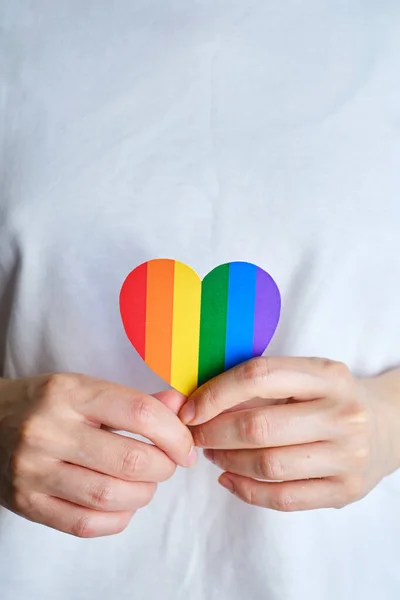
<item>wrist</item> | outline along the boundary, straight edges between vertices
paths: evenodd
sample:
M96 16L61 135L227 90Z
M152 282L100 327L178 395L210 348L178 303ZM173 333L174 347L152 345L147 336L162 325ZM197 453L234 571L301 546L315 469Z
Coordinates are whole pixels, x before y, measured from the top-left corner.
M387 450L386 463L387 475L400 468L400 369L394 369L376 377L364 378L361 380L367 393L367 400L373 412L373 426L377 429L376 433L381 439L385 441L385 446Z

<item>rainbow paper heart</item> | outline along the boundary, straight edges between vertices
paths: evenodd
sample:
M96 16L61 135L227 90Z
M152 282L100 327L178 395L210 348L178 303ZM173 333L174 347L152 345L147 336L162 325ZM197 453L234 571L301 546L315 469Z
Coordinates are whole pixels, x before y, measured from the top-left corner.
M166 259L155 259L140 265L130 273L123 284L120 295L120 310L126 334L137 351L151 369L173 387L186 395L192 393L197 386L225 370L253 357L262 355L273 336L279 321L281 305L280 293L276 284L269 274L253 264L242 262L233 262L218 266L207 275L202 282L198 276L189 266L177 261Z

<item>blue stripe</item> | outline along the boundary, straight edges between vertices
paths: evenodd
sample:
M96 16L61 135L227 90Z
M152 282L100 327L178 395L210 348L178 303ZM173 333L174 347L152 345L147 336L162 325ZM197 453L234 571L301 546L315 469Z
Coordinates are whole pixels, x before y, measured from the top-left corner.
M251 358L253 350L254 330L254 323L256 292L256 286L257 266L247 263L237 262L230 264L228 294L227 328L226 339L225 364L225 369L228 369Z

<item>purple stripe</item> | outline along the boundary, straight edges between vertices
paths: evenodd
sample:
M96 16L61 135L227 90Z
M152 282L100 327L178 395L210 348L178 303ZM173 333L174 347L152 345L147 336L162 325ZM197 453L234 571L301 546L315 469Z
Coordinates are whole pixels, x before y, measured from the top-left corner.
M262 355L272 338L278 325L281 308L281 299L278 287L270 275L258 267L256 279L256 291L255 314L253 348L253 357Z

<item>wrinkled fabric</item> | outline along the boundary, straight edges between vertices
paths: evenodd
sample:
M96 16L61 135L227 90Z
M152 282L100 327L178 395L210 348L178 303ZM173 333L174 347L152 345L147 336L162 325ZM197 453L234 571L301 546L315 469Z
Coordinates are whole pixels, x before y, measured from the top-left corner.
M272 274L282 293L282 319L268 354L318 356L345 361L357 374L374 374L400 363L400 74L400 4L394 0L256 1L242 0L56 0L0 0L0 365L3 376L22 377L53 371L78 371L155 393L166 385L147 368L126 339L119 314L118 295L126 274L145 260L167 256L189 264L202 276L220 263L235 260L252 261ZM84 541L32 523L0 508L0 593L2 600L95 600L99 598L174 600L377 600L397 600L400 596L400 475L390 476L363 500L344 509L282 514L245 505L217 485L218 470L202 458L194 470L179 469L170 481L160 485L154 501L136 515L122 535Z

